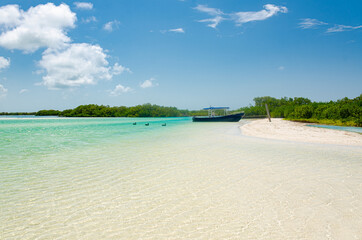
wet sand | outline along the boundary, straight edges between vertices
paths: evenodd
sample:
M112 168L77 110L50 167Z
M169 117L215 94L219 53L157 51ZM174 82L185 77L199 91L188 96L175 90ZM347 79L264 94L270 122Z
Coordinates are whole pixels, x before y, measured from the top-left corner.
M265 119L255 120L251 122L240 127L243 135L247 136L251 136L261 138L281 140L300 142L312 143L331 144L341 145L358 146L362 146L362 135L357 133L336 130L321 128L310 127L306 126L308 124L283 120L281 119L272 119L272 123Z

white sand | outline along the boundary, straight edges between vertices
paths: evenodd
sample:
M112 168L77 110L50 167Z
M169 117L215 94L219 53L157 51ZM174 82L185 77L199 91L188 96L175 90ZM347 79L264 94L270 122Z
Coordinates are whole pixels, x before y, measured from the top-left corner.
M22 138L15 134L5 137L17 143L11 151L1 151L10 144L5 140L0 148L0 239L118 239L122 240L145 239L149 240L178 239L306 240L348 239L362 240L362 165L361 161L362 147L350 147L316 144L295 144L240 136L235 123L194 124L188 123L166 127L159 126L153 130L149 128L131 135L123 134L122 129L134 129L131 124L118 126L118 137L110 136L103 142L100 128L94 126L94 121L81 120L81 128L70 128L82 134L78 138L68 131L61 131L56 127L49 128L43 132L70 141L82 141L83 127L91 128L93 142L89 144L77 144L66 149L57 145L48 152L42 153L34 148L41 140L53 147L42 135L24 133ZM42 126L39 120L26 125L22 123L9 130L27 129L37 123ZM70 120L61 120L65 126ZM112 124L109 120L96 120Z
M272 119L272 123L265 119L255 120L241 127L242 134L248 136L271 139L283 140L312 143L333 144L341 145L362 146L362 135L357 133L321 128L309 127L304 123L293 122L280 119Z

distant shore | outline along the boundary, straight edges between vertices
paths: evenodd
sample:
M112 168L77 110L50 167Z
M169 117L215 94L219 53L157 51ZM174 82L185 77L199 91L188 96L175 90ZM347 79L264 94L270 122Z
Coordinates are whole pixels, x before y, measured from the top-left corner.
M304 123L295 122L274 118L271 123L266 119L254 120L249 123L244 125L240 127L243 135L269 139L283 140L290 141L313 143L330 144L342 145L357 146L362 146L362 135L358 133L328 129L311 127L305 126L308 124Z

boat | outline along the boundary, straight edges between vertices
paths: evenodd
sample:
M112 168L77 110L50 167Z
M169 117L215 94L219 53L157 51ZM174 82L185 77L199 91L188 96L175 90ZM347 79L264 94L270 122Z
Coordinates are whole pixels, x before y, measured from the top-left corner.
M228 111L229 107L210 107L208 108L203 108L203 110L208 110L208 116L194 116L192 119L193 122L238 122L244 116L244 112L237 113L231 114L227 114L227 109ZM215 110L224 110L224 115L218 116L215 115Z

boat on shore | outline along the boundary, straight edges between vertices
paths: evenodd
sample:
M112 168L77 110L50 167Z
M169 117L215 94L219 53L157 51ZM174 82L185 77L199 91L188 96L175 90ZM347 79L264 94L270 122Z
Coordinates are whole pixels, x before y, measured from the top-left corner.
M232 114L227 114L227 109L228 111L229 107L211 107L207 108L203 108L203 110L208 110L208 116L194 116L192 119L193 122L238 122L244 116L244 112ZM215 110L224 110L224 115L218 116L215 115Z

